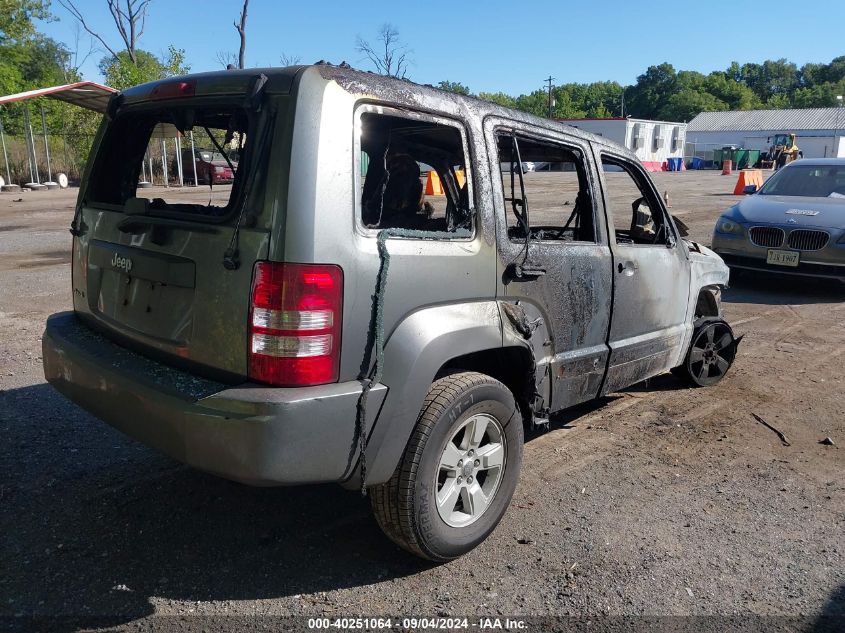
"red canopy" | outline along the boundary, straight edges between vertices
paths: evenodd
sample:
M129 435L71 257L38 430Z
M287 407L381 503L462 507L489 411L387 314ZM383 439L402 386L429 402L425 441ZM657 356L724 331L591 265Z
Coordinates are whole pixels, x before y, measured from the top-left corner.
M38 89L0 97L0 105L39 97L49 97L102 113L106 111L110 97L117 91L113 88L88 81L84 81L71 84Z

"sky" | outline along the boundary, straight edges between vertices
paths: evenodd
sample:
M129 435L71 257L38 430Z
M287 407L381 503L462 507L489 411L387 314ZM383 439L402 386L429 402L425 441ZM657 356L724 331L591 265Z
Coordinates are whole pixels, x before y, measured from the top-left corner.
M247 25L246 66L280 66L283 54L309 64L321 59L336 63L346 61L356 68L373 69L363 55L354 49L357 35L374 42L381 24L392 23L410 51L409 79L433 85L442 80L459 81L475 92L528 93L542 86L550 74L555 84L612 80L631 85L648 66L667 61L677 69L703 71L724 70L733 60L742 63L784 58L799 65L808 62L826 62L845 53L845 1L814 0L811 5L791 0L756 2L711 0L666 2L568 1L524 0L473 2L334 1L288 2L281 0L250 0ZM241 0L151 0L147 25L138 47L160 55L172 44L185 50L192 72L222 69L216 58L220 51L237 51L239 41L233 22L240 13ZM89 49L89 37L75 25L74 19L54 0L52 9L57 20L39 25L43 31L83 57ZM120 44L104 0L76 0L90 26L102 34L113 48ZM102 51L91 54L80 67L86 80L102 80L97 67Z

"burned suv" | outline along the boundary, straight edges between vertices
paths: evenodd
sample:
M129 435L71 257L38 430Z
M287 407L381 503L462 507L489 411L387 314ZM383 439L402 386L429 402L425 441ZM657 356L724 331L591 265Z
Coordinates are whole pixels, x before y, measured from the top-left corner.
M114 427L196 468L252 485L335 482L368 492L377 521L392 541L416 555L440 561L458 557L484 540L504 515L519 477L524 428L547 423L554 413L672 369L699 386L717 383L733 362L736 340L720 313L720 289L728 282L728 269L712 251L683 239L648 176L631 152L574 128L433 88L327 65L200 74L134 87L114 97L98 134L73 218L72 311L49 317L43 339L45 376L59 391ZM217 150L239 138L239 159L232 183L184 195L163 199L136 187L152 132L163 123L185 133L205 131ZM542 166L526 174L526 163Z

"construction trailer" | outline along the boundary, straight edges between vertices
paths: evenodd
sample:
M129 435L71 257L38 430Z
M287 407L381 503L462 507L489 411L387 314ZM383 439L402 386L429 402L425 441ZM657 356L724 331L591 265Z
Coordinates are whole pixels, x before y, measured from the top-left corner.
M845 107L834 108L823 108L713 112L704 112L696 116L687 126L687 140L697 155L707 148L714 149L730 146L752 150L768 151L776 135L794 133L804 158L845 157Z
M683 159L688 125L684 123L618 117L616 118L581 119L558 119L563 123L604 137L635 152L640 161L648 171L665 171L669 169L670 159Z

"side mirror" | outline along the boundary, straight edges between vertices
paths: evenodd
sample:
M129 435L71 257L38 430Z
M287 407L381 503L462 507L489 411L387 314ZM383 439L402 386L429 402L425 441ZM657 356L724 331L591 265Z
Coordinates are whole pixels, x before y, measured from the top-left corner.
M759 187L755 184L751 184L746 186L743 188L743 194L748 195L750 195L756 193Z

